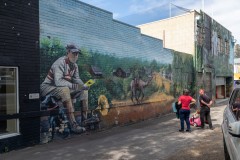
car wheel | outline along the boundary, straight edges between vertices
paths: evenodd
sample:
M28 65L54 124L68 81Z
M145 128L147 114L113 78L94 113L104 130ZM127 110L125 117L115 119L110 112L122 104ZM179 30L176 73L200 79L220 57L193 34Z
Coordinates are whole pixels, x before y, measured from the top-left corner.
M225 160L231 160L230 156L227 149L226 143L224 137L223 135L223 137L224 150L224 154Z

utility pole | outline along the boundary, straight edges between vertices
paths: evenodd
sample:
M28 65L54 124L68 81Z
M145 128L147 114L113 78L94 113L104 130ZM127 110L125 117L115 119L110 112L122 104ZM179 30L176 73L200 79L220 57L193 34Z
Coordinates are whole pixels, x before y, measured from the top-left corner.
M169 18L171 18L171 1L169 4Z
M202 11L206 10L204 8L204 0L202 0Z

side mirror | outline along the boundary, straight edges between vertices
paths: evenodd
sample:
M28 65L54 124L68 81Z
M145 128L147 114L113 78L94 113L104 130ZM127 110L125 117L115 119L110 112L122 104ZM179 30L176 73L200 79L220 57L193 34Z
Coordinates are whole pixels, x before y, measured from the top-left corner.
M240 137L240 121L238 121L236 122L230 123L229 125L229 129L228 130L231 135L235 136Z

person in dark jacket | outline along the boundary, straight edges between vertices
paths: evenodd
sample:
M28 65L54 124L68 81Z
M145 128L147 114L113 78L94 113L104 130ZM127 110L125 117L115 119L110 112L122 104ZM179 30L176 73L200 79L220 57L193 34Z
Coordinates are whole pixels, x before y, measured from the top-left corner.
M210 108L212 104L212 99L206 95L204 90L202 89L199 90L200 98L199 96L200 108L201 106L200 111L201 127L203 130L205 126L205 119L206 119L209 125L209 128L213 130L213 129L210 113Z

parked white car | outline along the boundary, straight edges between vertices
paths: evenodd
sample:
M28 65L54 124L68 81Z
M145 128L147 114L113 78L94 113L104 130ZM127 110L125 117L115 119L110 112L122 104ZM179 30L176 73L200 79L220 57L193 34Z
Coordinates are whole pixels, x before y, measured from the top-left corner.
M240 116L239 118L240 112L240 87L236 87L233 91L230 98L227 106L224 111L223 118L222 126L223 138L224 147L225 159L228 160L240 160ZM239 108L239 112L238 110Z

